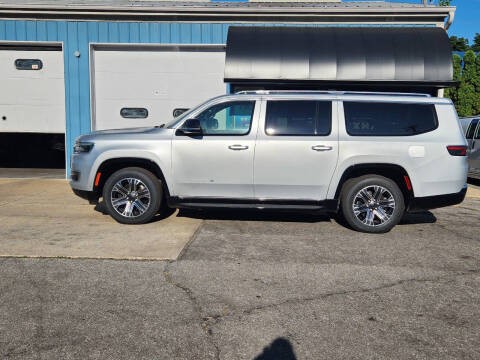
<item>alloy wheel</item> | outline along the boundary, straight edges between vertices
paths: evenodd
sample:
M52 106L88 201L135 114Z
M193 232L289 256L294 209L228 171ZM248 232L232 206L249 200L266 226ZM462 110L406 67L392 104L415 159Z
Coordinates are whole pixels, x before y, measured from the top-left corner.
M136 178L128 177L129 178L124 178L116 182L111 191L111 203L116 212L124 217L133 218L143 215L149 207L151 202L151 195L149 190L145 183Z
M357 192L354 198L352 206L355 217L364 224L370 226L379 226L384 224L390 220L395 210L395 200L391 192L384 187L377 185L372 185L364 188Z

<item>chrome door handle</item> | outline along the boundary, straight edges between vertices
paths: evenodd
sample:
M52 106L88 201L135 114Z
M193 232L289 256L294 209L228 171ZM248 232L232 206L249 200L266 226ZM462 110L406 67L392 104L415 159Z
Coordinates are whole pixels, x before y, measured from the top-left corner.
M312 150L317 151L327 151L332 150L332 147L331 146L321 145L314 145L316 146L312 146Z
M227 147L231 150L244 150L248 149L248 146L242 145L238 145L239 144L235 145L231 145Z

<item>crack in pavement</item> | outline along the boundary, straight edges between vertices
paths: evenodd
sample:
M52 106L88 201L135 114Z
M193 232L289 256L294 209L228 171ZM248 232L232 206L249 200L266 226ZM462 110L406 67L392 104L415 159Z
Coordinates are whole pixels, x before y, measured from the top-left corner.
M224 318L235 316L249 315L256 311L261 311L279 307L286 304L304 303L324 299L329 297L346 295L351 294L361 294L395 287L403 284L417 282L419 283L434 282L456 278L462 276L472 275L480 273L480 269L473 269L466 271L453 274L449 274L446 276L440 276L433 278L426 278L420 279L414 278L401 280L391 283L375 287L352 290L348 290L326 293L312 297L290 299L276 303L257 306L243 310L234 310L234 312L227 314L207 314L206 316L202 316L202 309L192 290L171 280L171 278L169 281L184 290L195 303L198 311L203 321L201 326L207 329L211 329L208 327L215 325ZM208 331L208 335L212 336L212 333Z
M476 241L477 243L478 239L479 238L474 238L470 236L464 234L458 231L448 228L447 225L439 224L441 223L436 223L435 225L448 232L455 235L461 237L459 238L464 238L468 240Z
M168 268L169 263L167 263L163 272L164 278L167 283L176 287L180 289L185 293L192 304L195 312L198 314L200 325L210 343L215 349L215 359L220 360L220 348L216 343L213 338L213 333L209 326L208 319L202 316L202 307L193 293L193 291L187 287L177 282L173 281L169 275Z

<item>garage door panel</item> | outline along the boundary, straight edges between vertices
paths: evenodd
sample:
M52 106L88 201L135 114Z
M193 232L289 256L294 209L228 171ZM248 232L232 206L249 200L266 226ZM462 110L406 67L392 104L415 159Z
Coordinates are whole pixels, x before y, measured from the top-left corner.
M0 109L1 116L7 119L0 121L0 132L20 132L43 133L65 133L65 127L64 122L59 123L58 119L63 119L65 115L64 112L64 105L51 105L47 108L41 104L39 105L32 105L27 108L23 105L17 105L1 106Z
M157 74L144 74L144 75L129 73L126 74L116 73L107 74L101 73L96 76L95 82L96 86L95 87L96 99L101 100L124 99L131 99L154 100L159 96L163 94L167 94L168 84L165 80L165 77ZM145 83L148 76L148 84Z
M52 96L52 94L63 94L64 84L63 79L38 79L32 78L28 79L28 87L24 79L18 79L6 78L1 81L1 86L4 90L0 90L1 94L0 104L13 104L19 102L23 104L43 104L63 104L65 101L64 97Z
M190 108L214 96L225 94L226 87L223 81L225 55L223 49L219 48L218 51L167 51L163 50L153 51L137 51L133 48L128 50L118 51L94 51L94 85L95 115L93 128L97 129L122 128L137 126L152 126L167 122L172 118L172 111L176 108ZM148 109L149 115L147 119L125 119L121 117L120 110L125 107L140 107Z
M50 133L65 133L65 105L63 51L23 51L9 50L0 50L0 77L2 81L0 88L0 116L6 119L0 121L0 132L27 132ZM16 59L33 59L41 61L41 70L19 70L15 65Z

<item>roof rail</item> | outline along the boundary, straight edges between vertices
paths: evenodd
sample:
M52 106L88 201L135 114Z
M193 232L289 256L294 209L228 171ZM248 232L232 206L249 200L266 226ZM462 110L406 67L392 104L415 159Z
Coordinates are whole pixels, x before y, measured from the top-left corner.
M414 93L392 92L383 92L375 91L377 92L359 91L348 91L326 90L249 90L247 91L241 91L234 93L240 95L249 95L256 94L260 95L279 94L324 94L347 95L378 95L401 96L429 97L431 97L431 94L421 93Z

